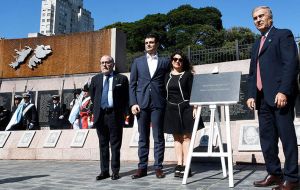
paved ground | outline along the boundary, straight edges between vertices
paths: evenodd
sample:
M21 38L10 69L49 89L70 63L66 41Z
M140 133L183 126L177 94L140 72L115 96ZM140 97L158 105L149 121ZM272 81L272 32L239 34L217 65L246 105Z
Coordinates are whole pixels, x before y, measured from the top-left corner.
M188 185L181 185L182 179L173 177L173 169L175 165L170 163L165 164L164 170L167 174L165 179L157 179L151 168L148 171L148 176L137 180L132 180L130 176L134 173L137 163L133 162L121 162L121 179L112 182L111 178L97 182L95 179L99 172L99 161L68 161L38 160L29 161L27 160L0 160L0 189L6 190L11 189L28 190L26 189L37 190L44 190L51 189L59 190L70 189L74 190L91 189L137 190L144 189L159 190L161 189L166 190L171 189L196 190L208 189L217 190L228 189L228 178L223 179L221 167L218 163L192 163L192 170L193 176L187 180ZM263 178L266 174L264 170L264 166L258 165L236 165L234 168L234 177L235 189L257 189L262 190L271 188L255 188L251 185L255 179Z

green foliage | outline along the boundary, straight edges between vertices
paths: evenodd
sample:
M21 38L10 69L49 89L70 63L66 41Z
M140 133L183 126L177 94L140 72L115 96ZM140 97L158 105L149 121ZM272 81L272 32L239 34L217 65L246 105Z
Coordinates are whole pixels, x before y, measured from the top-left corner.
M214 27L215 29L220 30L223 28L222 25L221 14L219 10L215 8L211 7L201 8L200 9L194 8L189 5L183 5L175 9L170 11L167 15L169 23L169 27L172 28L172 27L176 27L179 25L184 25L189 26L197 24L204 25L210 25Z
M189 5L183 5L170 11L166 14L154 14L145 16L143 19L133 22L117 22L104 28L112 28L114 27L123 30L127 36L127 52L129 59L144 51L144 37L149 33L157 33L160 37L160 47L161 53L165 53L173 51L177 49L185 50L189 47L198 49L227 47L235 45L235 40L239 40L239 43L251 43L255 40L255 35L250 29L241 27L234 27L227 30L223 29L221 12L217 8L211 7L199 8L195 8Z
M238 40L240 44L253 43L255 38L255 34L248 28L240 27L233 27L225 31L225 36L226 42L235 42L233 41Z

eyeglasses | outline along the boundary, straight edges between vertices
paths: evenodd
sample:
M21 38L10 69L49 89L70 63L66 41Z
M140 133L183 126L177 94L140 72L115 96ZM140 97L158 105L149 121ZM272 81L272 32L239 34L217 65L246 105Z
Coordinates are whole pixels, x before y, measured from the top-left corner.
M180 61L178 62L183 62L183 59L181 58L172 58L174 62Z
M101 63L101 65L109 65L113 62L111 61L103 61L99 63Z

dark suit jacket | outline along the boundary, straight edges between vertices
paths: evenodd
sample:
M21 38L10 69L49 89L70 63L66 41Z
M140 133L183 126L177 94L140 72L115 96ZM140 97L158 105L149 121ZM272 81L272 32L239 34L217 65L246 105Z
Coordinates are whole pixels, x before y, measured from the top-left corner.
M274 102L276 94L279 92L283 93L289 97L287 98L294 98L298 91L297 88L297 78L299 61L297 51L297 47L294 40L294 37L291 31L287 29L278 29L273 27L270 31L261 50L259 56L258 54L260 43L260 39L256 40L252 48L252 50L250 66L248 82L248 98L257 98L256 76L257 70L257 59L259 59L261 75L262 83L263 87L264 97L267 103L271 106L275 106Z
M166 102L165 98L166 96L166 92L164 83L165 75L169 69L169 61L167 58L163 58L159 57L158 62L157 68L152 78L151 78L148 66L147 61L146 55L144 55L135 59L131 67L130 82L130 90L129 88L130 96L130 106L137 104L139 105L141 109L147 108L149 106L150 96L151 98L151 102L154 107L159 108L164 108Z
M113 107L117 118L116 118L118 123L122 125L124 125L124 117L128 112L128 80L126 76L114 72L113 75L113 103L114 107ZM91 79L91 84L89 89L92 102L93 102L93 106L94 122L96 124L99 119L101 109L100 109L102 93L103 85L103 74L101 73L96 75Z
M35 105L33 105L24 115L22 118L23 120L23 127L24 131L26 129L36 130L40 129L39 127L39 123L37 110ZM28 128L30 127L29 124L32 123L33 125L33 127L32 128ZM24 112L25 107L23 110L23 114Z
M69 125L67 120L69 113L66 107L66 104L64 104L58 103L55 109L54 107L54 103L51 103L49 106L49 113L48 117L49 125L55 127L57 129L61 129L66 128L67 125ZM62 114L64 117L63 119L59 119L59 118Z

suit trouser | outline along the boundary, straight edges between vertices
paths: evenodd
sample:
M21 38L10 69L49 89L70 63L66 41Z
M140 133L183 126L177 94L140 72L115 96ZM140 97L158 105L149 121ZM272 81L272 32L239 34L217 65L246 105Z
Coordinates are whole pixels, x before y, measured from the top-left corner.
M94 124L97 130L98 138L99 138L100 156L100 166L101 172L109 172L109 160L110 156L109 149L109 142L111 146L111 168L113 173L118 173L120 169L120 151L122 143L122 136L123 130L122 126L117 123L116 120L115 114L116 113L112 112L110 113L105 113L100 115L100 118L98 123Z
M152 130L154 142L154 160L155 158L154 167L156 169L161 169L163 168L162 163L164 158L165 140L164 142L163 123L164 111L163 109L153 108L149 108L147 109L142 109L137 117L138 121L139 140L138 147L138 151L139 161L138 168L141 169L147 169L148 163L149 147L150 125L150 121L151 123Z
M269 106L266 102L264 98L263 93L260 93L260 101L257 102L258 104L259 129L261 146L268 174L278 175L282 175L281 164L278 155L279 151L278 144L279 137L282 143L285 160L284 168L283 173L285 180L294 182L298 180L298 152L297 141L294 124L293 122L294 118L294 99L288 99L288 104L283 108L279 109L273 106Z

